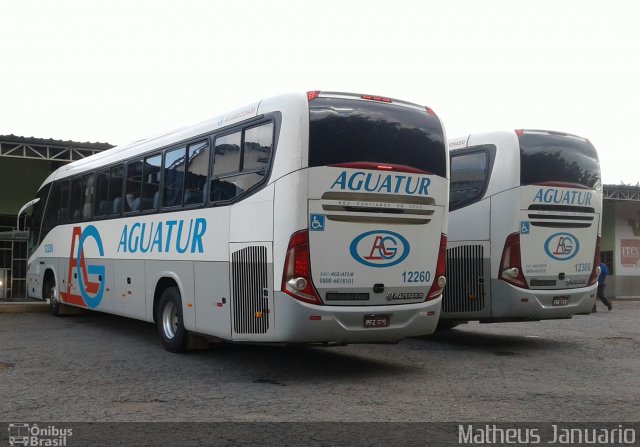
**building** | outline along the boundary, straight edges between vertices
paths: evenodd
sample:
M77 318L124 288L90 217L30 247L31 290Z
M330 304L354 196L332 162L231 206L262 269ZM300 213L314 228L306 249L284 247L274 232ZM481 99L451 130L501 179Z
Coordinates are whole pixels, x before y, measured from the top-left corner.
M20 219L20 228L17 228L17 214L23 204L34 198L40 185L49 174L62 165L114 147L106 143L85 143L9 135L0 136L0 231L0 299L24 298L26 282L27 233L17 231L29 226L28 212Z
M604 197L601 250L602 256L610 271L611 275L607 282L605 296L620 298L635 297L640 297L640 186L612 185L604 185L603 192Z

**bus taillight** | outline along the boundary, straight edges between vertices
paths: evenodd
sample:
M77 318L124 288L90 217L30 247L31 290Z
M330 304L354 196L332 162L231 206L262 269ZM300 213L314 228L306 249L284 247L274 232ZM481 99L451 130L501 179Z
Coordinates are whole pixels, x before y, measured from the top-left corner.
M319 96L320 92L321 91L308 91L307 94L308 101L311 101Z
M442 293L446 283L445 271L446 269L446 254L447 236L442 233L440 244L437 263L436 270L433 282L426 299L427 301L436 298Z
M528 288L528 285L522 271L520 247L520 233L512 233L507 237L502 255L500 267L499 278L515 286L523 288Z
M588 283L589 286L595 284L598 280L600 273L600 257L601 235L598 233L597 237L595 253L594 257L593 268Z
M308 230L303 230L295 233L291 236L286 255L284 269L282 285L282 291L295 298L303 301L315 304L322 304L319 296L313 285L310 266L309 243Z

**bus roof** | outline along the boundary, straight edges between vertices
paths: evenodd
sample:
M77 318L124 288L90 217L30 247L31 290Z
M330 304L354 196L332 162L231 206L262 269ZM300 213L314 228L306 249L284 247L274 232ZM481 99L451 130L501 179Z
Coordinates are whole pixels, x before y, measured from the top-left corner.
M413 108L418 108L432 112L429 108L405 101L377 96L349 93L322 91L290 93L263 99L196 124L183 127L131 142L73 162L59 168L47 177L40 188L50 182L75 175L94 170L99 167L115 163L162 148L233 125L273 110L282 110L294 103L308 103L310 93L323 97L338 97L372 101L391 102L396 105Z
M556 131L535 129L516 129L512 130L502 130L490 132L477 132L448 139L448 146L450 150L462 149L467 147L469 144L470 137L479 137L483 139L487 137L510 136L508 137L519 136L525 134L542 134L560 136L577 139L582 141L589 142L588 139L580 136L568 133Z
M227 127L257 116L266 111L260 111L260 105L267 100L270 104L279 103L284 107L294 101L307 101L306 93L294 93L281 95L271 98L258 101L214 117L199 123L179 128L115 147L97 154L70 163L59 168L46 178L41 187L54 180L69 177L87 171L93 170L97 167L110 164L143 154L202 135L206 134L221 128Z

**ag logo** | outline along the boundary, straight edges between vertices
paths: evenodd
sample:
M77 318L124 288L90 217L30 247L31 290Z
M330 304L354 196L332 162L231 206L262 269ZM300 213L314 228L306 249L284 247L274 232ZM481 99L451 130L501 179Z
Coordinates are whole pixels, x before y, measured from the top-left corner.
M89 243L90 238L100 257L104 256L103 244L98 230L92 225L88 225L83 231L80 227L73 227L71 250L69 260L67 288L66 293L63 293L64 301L72 304L85 305L95 309L100 303L103 297L105 281L105 269L104 265L94 264L88 264L85 260L85 248ZM74 276L74 272L81 297L71 293L71 286ZM97 279L97 282L91 281L91 279ZM76 250L76 239L78 243Z
M388 267L399 264L408 256L410 249L408 241L401 235L394 232L381 230L379 231L370 231L359 235L350 243L350 252L352 257L361 264L371 267Z
M579 252L579 242L576 237L569 233L555 233L546 240L544 247L547 255L553 259L563 261L573 258Z

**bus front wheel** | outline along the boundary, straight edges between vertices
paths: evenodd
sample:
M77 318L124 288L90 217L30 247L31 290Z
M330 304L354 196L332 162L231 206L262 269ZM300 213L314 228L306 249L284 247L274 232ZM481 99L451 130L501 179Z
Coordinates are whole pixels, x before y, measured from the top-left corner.
M156 322L161 341L165 349L174 353L186 351L188 343L188 334L184 326L182 305L180 293L177 287L169 287L163 291L159 303L156 318Z
M44 282L43 291L43 298L49 301L49 310L51 315L56 316L61 316L61 305L57 297L55 281L52 275L47 275Z

